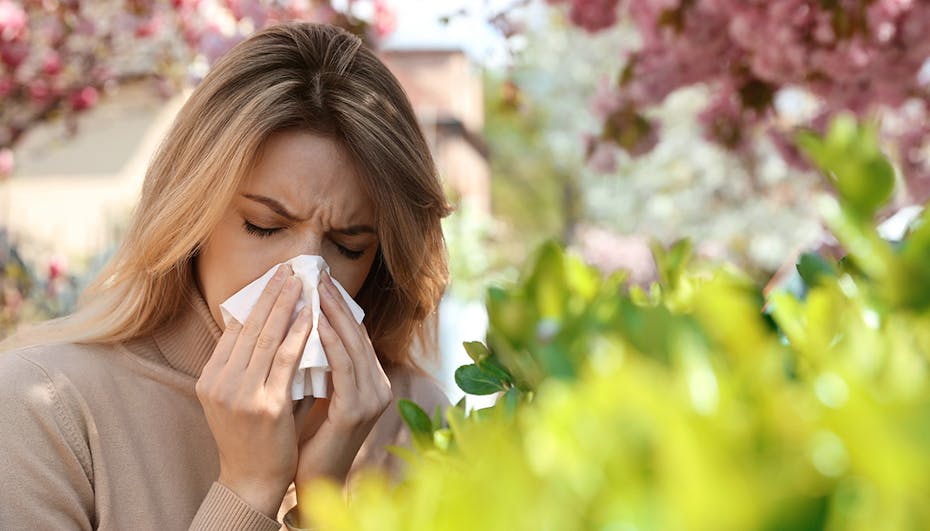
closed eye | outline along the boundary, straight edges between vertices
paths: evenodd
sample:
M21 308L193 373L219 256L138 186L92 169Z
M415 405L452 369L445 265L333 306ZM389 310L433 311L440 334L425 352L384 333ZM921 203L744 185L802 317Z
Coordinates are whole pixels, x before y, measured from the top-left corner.
M244 227L246 231L252 234L262 238L268 237L280 231L282 228L265 228L257 226L251 223L247 220L244 220Z
M284 229L280 227L274 228L268 228L260 227L246 220L244 220L243 226L246 231L258 237L263 238L269 237ZM361 258L364 253L364 250L355 250L345 247L334 241L332 241L342 255L351 260L357 260Z
M352 260L356 260L360 258L364 253L364 251L356 251L345 247L339 244L334 242L339 252L348 258Z

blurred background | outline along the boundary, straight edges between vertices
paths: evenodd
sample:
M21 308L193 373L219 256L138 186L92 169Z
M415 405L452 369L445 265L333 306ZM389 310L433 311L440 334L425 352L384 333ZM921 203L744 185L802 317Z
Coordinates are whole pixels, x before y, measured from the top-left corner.
M445 224L453 277L439 315L443 357L437 368L454 402L460 395L451 373L468 360L461 341L483 339L488 326L483 297L487 286L515 278L532 250L546 240L557 240L605 272L628 269L627 283L646 285L657 277L649 243L691 238L698 255L736 263L762 285L802 250L830 244L810 198L830 189L790 144L791 133L800 129L822 130L830 117L843 111L880 121L883 143L896 162L897 195L883 217L924 200L928 8L913 2L588 1L240 0L0 0L0 338L20 324L71 312L78 293L118 244L141 188L146 163L182 102L219 56L253 31L279 20L299 19L335 23L361 35L381 56L407 89L435 157L449 196L458 208Z

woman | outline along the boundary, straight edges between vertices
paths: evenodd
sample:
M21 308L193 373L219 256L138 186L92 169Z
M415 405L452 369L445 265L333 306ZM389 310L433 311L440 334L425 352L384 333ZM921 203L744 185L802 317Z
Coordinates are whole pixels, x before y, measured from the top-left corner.
M446 399L416 366L410 352L445 288L447 273L440 221L449 211L429 151L402 88L381 62L351 34L331 26L288 23L262 31L232 49L193 92L149 166L139 204L122 246L82 297L77 313L21 332L0 346L0 439L1 529L182 529L269 530L304 525L313 515L296 514L294 495L316 477L343 480L362 465L397 466L383 448L406 438L394 402L407 397L431 409ZM363 325L357 324L325 275L320 287L322 309L319 330L332 372L332 395L308 408L292 402L288 390L310 327L306 312L289 326L301 282L286 270L269 283L245 323L224 327L218 304L274 266L300 254L323 255L333 275L366 311Z

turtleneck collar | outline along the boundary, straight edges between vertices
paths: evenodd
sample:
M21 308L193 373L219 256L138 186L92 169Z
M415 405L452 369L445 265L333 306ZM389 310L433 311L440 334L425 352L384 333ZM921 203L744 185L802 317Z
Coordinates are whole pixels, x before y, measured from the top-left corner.
M199 377L204 366L210 358L222 332L214 319L204 298L195 280L191 279L187 287L186 296L182 302L175 317L153 332L153 339L167 362L175 369L195 378Z

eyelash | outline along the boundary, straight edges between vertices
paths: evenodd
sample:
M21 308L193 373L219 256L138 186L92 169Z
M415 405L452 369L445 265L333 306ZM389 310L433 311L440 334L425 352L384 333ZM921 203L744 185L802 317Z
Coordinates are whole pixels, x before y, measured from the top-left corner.
M271 229L259 227L246 220L244 223L244 227L247 232L261 238L269 237L283 229L279 228L275 228ZM364 253L364 251L355 251L342 246L334 242L340 253L350 260L358 260Z

